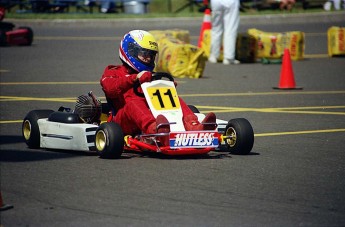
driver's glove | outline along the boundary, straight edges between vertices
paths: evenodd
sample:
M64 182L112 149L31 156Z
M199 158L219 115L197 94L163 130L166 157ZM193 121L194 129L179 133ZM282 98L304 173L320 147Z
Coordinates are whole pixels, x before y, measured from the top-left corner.
M147 71L143 71L139 73L138 73L136 77L139 81L141 85L142 84L146 82L151 82L152 80L152 72Z

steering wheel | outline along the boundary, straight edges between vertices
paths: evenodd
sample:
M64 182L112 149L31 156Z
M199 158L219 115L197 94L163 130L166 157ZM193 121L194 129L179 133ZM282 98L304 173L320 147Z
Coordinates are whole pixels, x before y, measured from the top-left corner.
M165 78L169 80L170 81L174 82L174 79L172 75L168 73L164 72L156 72L152 74L152 81L158 80L162 80L160 79ZM140 97L144 97L144 93L138 91L138 89L141 85L138 79L134 84L133 86L134 92L134 93Z
M166 78L173 82L174 82L174 79L172 75L168 73L164 72L155 72L157 73L153 73L152 76L152 81L157 80L161 80L162 78Z

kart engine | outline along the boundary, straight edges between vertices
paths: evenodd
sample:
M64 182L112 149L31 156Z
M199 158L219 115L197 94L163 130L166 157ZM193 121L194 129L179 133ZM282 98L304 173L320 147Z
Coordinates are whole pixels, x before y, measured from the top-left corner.
M90 124L97 123L97 125L100 121L100 117L102 112L102 105L100 100L90 91L88 94L85 94L78 97L75 105L75 109L74 112L77 113L82 120L87 123L92 123Z

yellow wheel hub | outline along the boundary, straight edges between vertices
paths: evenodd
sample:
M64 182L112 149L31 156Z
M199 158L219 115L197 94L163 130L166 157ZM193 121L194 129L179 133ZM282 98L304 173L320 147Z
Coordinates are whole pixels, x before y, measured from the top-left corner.
M229 137L226 139L226 143L231 147L234 147L236 144L237 137L235 129L233 127L229 127L226 132L226 137Z
M25 140L29 141L28 140L30 139L31 133L31 124L29 120L27 120L23 123L23 127L22 131L23 129L23 133Z
M97 150L102 151L105 147L107 142L107 138L105 132L102 130L101 130L97 132L95 140L95 144L97 148Z

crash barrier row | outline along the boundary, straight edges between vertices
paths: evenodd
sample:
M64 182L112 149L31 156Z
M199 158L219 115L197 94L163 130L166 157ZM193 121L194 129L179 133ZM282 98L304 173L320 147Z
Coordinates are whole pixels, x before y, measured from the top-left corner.
M262 31L251 27L246 33L239 33L237 37L236 48L236 58L242 62L247 63L252 63L264 59L281 59L284 54L284 49L288 48L293 61L304 59L305 41L305 33L300 31L292 31L280 33ZM327 30L328 40L328 55L331 56L345 55L345 27L332 27ZM209 56L211 43L211 30L204 30L201 48L204 50L207 57ZM221 52L221 56L219 60L222 60L222 49Z
M200 47L190 44L189 30L174 30L162 30L149 31L154 35L157 40L160 52L155 70L167 72L171 74L175 77L184 78L182 77L197 78L202 77L205 65L205 63L210 55L211 41L211 30L209 29L204 31ZM274 38L272 38L272 33L259 32L258 38L248 32L238 34L236 44L236 59L237 59L244 63L256 63L260 58L277 59L281 59L286 48L288 48L291 55L294 60L298 60L303 59L304 51L304 36L303 32L274 33ZM221 61L223 57L222 55L223 51L221 49L221 55L218 60ZM255 32L260 31L252 29Z
M168 72L175 77L184 78L182 77L197 78L203 77L202 76L206 62L210 54L211 42L211 30L209 29L204 31L200 47L190 44L190 38L189 31L174 29L172 30L157 30L149 31L156 37L158 44L160 53L157 62L156 71ZM264 64L273 63L282 63L283 57L287 50L289 51L289 59L296 61L304 59L305 40L305 36L304 32L298 31L294 31L279 33L266 32L252 28L245 33L240 33L237 35L236 48L236 58L243 63L253 63L260 62ZM345 56L345 27L332 27L328 29L328 53L330 57L337 56ZM223 57L223 52L221 47L221 55L218 60L221 61Z
M106 13L117 12L117 10L124 13L135 14L143 14L148 12L148 6L152 0L18 0L14 1L4 0L0 0L0 6L5 7L9 11L16 6L20 9L16 12L25 13L65 13L70 12L70 7L75 7L77 13L78 12L93 13L95 8L99 12Z
M246 33L242 33L238 34L236 44L236 58L242 62L247 63L252 63L256 62L258 58L280 59L282 57L285 48L289 48L292 60L299 60L303 59L304 55L304 33L299 31L295 31L282 33L272 33L261 31L257 29L249 29ZM201 48L204 49L207 58L210 54L211 40L211 30L205 30L203 34L203 38L201 44ZM221 55L219 60L223 60L223 52L221 49Z

